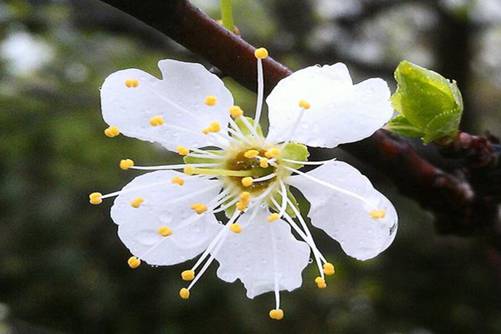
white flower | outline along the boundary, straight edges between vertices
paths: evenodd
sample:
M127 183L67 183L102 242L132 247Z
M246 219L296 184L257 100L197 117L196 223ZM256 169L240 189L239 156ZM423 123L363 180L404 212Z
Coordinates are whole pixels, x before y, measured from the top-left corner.
M214 258L220 263L217 274L223 281L232 282L239 278L245 286L249 298L271 291L275 292L276 306L270 312L270 318L281 319L284 312L280 309L279 290L295 290L302 285L301 273L308 263L311 252L320 272L315 282L319 288L326 288L325 276L334 274L334 266L328 262L316 246L311 233L290 190L291 186L302 193L311 205L308 215L314 225L339 242L346 254L361 260L370 259L386 249L394 239L397 227L397 214L388 199L374 189L369 180L348 164L333 160L308 163L306 146L331 148L339 144L356 141L369 136L391 119L390 91L382 79L370 79L354 85L345 65L340 63L330 66L314 66L303 69L282 80L267 98L270 126L268 136L263 136L259 125L263 96L263 78L262 61L267 55L266 49L257 49L256 53L258 73L258 99L255 120L245 117L220 79L200 65L170 60L160 61L159 65L163 78L159 79L140 70L130 69L116 72L106 79L101 90L103 118L111 126L104 131L108 137L120 134L159 143L169 150L184 156L185 164L165 166L139 167L130 159L121 160L120 167L124 169L156 170L136 178L120 191L105 195L94 193L90 195L90 202L97 205L105 198L117 196L110 213L118 228L119 237L132 253L129 264L134 269L143 261L151 265L171 265L187 261L201 254L194 266L182 273L182 278L191 283L180 291L180 297L188 299L190 291ZM319 165L307 174L298 170L304 165ZM227 214L228 220L222 223L215 213Z

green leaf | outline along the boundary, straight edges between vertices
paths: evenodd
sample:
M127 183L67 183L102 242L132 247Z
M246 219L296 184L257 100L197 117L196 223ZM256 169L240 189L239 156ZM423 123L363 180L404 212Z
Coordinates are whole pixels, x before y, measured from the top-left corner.
M287 143L283 149L282 148L281 157L286 159L298 161L307 161L308 157L309 157L309 153L306 146L302 144L294 143ZM283 162L283 164L287 165L292 168L298 169L303 167L303 164L289 163Z
M394 72L398 85L397 91L392 97L392 105L400 114L389 123L389 129L404 136L413 137L421 137L427 142L446 137L453 136L457 133L463 110L463 104L461 94L455 82L452 82L435 72L403 60Z
M411 137L425 137L424 133L418 128L413 125L402 115L398 115L390 121L387 126L392 131L404 136Z

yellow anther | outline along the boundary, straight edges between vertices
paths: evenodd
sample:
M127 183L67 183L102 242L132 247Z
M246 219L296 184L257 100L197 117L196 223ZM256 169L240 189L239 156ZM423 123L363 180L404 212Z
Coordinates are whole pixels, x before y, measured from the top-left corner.
M122 159L119 164L120 168L124 170L128 170L130 168L134 166L134 161L130 159Z
M172 234L172 230L169 227L165 226L160 226L157 231L159 235L163 236L164 237L170 236Z
M263 168L267 168L269 167L269 163L267 158L260 158L259 163L260 167Z
M177 146L176 149L177 153L182 156L184 156L188 155L190 151L189 150L189 149L183 146Z
M252 177L245 177L241 179L241 184L245 187L250 187L253 183L254 181Z
M192 175L194 174L195 168L193 166L189 165L188 165L184 167L183 172L188 175Z
M208 127L202 130L203 133L206 134L211 133L209 132L215 133L220 131L221 130L221 126L219 122L215 121L214 121L210 123Z
M323 270L324 274L329 276L334 275L335 271L334 265L332 263L328 263L328 262L323 265Z
M181 275L182 279L186 281L191 281L193 280L195 276L195 272L192 270L186 270L181 273Z
M134 208L139 208L144 201L144 199L140 197L138 197L136 198L130 202L130 205Z
M282 309L271 309L269 313L270 318L276 320L282 320L284 316L284 313Z
M238 106L235 105L235 106L230 107L229 111L230 115L234 118L237 118L243 115L244 113L242 109Z
M197 214L201 214L207 211L207 209L208 209L206 205L202 203L196 203L191 206L191 207Z
M248 205L248 203L247 202L239 201L236 203L236 207L239 211L243 211L247 209Z
M217 101L217 98L214 96L207 96L204 101L204 103L208 106L212 106L216 105Z
M185 182L181 177L177 176L176 176L172 178L171 181L172 184L176 184L180 186L183 186Z
M181 288L179 292L179 296L183 299L189 299L190 295L190 291L186 288Z
M272 149L268 149L265 153L265 157L268 158L274 158L278 156L279 156L280 152L281 151L277 148L270 148Z
M125 80L125 86L128 88L135 88L139 86L139 81L135 79L129 79Z
M319 276L315 278L315 282L317 286L317 287L322 289L327 287L327 285L324 278L323 278Z
M252 149L251 150L247 150L244 154L244 158L245 157L249 159L252 159L257 157L259 155L259 151Z
M219 132L221 130L221 126L219 122L215 121L210 123L209 128L211 132Z
M151 117L149 121L150 125L154 127L163 125L165 122L164 117L160 115L155 116Z
M249 202L251 198L251 194L249 192L245 191L240 194L240 200L244 202Z
M110 126L104 130L104 133L107 137L112 138L117 136L121 133L120 132L118 128L119 127L114 126Z
M242 229L240 224L238 223L234 223L230 225L230 231L237 234L241 232Z
M267 220L269 222L273 222L278 220L279 218L280 220L280 215L277 213L270 213L272 214L268 215Z
M380 219L384 218L386 213L385 210L379 209L381 210L373 210L369 211L369 216L374 219Z
M94 205L97 205L102 203L102 194L98 192L94 192L90 194L89 195L89 202Z
M259 48L255 50L254 54L256 58L260 59L264 59L268 57L268 53L267 49L263 48Z
M311 106L309 102L305 100L300 100L299 103L298 102L300 108L305 109L305 110L310 109Z
M133 256L129 258L127 262L129 266L131 269L135 269L139 267L141 263L141 260L138 258L134 256Z

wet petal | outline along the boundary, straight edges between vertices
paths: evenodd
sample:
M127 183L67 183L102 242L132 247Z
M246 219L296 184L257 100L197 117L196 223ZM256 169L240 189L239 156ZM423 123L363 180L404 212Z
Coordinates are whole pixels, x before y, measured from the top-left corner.
M163 60L158 63L164 79L159 79L143 71L135 69L121 70L110 75L105 81L101 90L102 111L104 120L111 126L116 126L124 135L161 144L173 152L177 146L181 145L189 148L209 146L207 135L203 134L202 130L208 127L210 123L216 121L221 125L221 131L225 132L229 118L228 111L233 103L233 98L220 79L199 64L168 60ZM216 97L215 105L210 106L205 103L206 97Z
M291 291L301 286L302 282L301 271L308 265L310 250L306 243L296 240L291 233L289 225L280 219L270 224L266 218L269 213L266 209L260 209L255 218L249 221L249 213L244 214L239 221L242 226L242 230L239 234L230 233L216 256L217 261L221 264L216 274L223 280L229 282L234 282L237 278L241 280L247 290L247 296L253 299L256 295L275 290L275 280L278 285L278 289Z
M370 181L357 170L344 162L332 161L309 172L309 175L340 188L346 189L353 193L366 199L367 203L353 197L314 182L300 175L293 176L288 179L288 183L301 191L311 205L308 215L313 225L324 230L327 234L339 242L346 253L351 256L361 260L371 259L386 249L392 242L396 234L398 217L393 205L386 197L374 189ZM370 212L375 209L384 211L384 218L372 218Z
M358 141L371 135L389 121L393 114L393 110L390 102L390 91L385 81L381 79L369 79L353 86L347 67L341 63L329 66L312 66L298 71L280 81L267 98L269 113L270 128L268 138L273 141L282 141L291 140L315 147L334 147L340 144ZM306 110L299 125L291 136L291 130L300 114L300 108L298 104L299 100L305 100L311 105L310 109Z
M208 245L218 231L222 228L212 213L206 212L200 216L192 210L191 205L195 203L204 203L208 205L217 195L221 189L219 181L204 180L197 177L190 177L174 171L158 171L138 176L123 188L123 193L117 197L111 210L111 215L114 221L118 225L118 234L123 243L128 247L132 254L152 265L170 265L186 261L201 253ZM177 176L185 180L184 186L180 186L171 182L172 178ZM173 233L165 237L160 233L165 233L165 227ZM141 204L136 208L131 205L134 201Z

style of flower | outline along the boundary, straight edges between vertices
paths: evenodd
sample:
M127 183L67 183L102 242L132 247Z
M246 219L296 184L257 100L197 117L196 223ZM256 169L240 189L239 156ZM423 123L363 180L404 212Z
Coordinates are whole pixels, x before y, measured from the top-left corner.
M137 268L142 261L157 266L179 264L200 255L194 265L181 273L182 279L191 283L179 292L181 298L188 299L190 292L214 259L219 262L218 277L227 282L242 281L250 298L273 290L277 305L268 313L272 319L282 319L285 312L280 308L280 290L295 290L302 285L302 271L313 257L320 272L314 281L319 288L326 288L326 276L334 274L334 267L318 249L291 189L300 191L311 205L308 216L314 226L321 229L338 242L347 254L360 260L373 258L388 247L394 239L397 228L397 214L390 201L373 187L368 179L350 165L334 160L309 162L307 146L329 148L363 139L382 127L393 115L389 88L383 79L373 78L354 85L345 64L340 63L330 66L313 66L298 71L280 81L267 98L269 125L269 132L265 137L259 124L263 101L263 60L269 55L265 48L256 49L258 81L257 105L254 119L246 117L242 109L234 104L232 96L221 80L199 64L164 59L158 63L163 77L159 79L135 68L115 72L106 79L101 90L103 118L109 126L104 133L110 138L120 134L160 144L184 157L184 164L160 166L136 166L130 158L120 161L120 168L153 171L137 177L120 191L108 194L93 193L89 196L91 204L100 204L103 199L117 196L111 209L111 217L118 226L118 235L133 255L128 262L130 268ZM305 165L319 166L308 172L299 171Z

